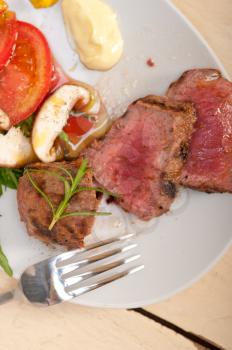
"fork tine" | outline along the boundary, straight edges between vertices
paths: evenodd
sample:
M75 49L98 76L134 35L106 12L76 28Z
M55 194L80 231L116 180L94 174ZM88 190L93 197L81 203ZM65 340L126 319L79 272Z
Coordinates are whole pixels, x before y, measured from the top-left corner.
M141 256L126 252L136 247L138 243L131 243L130 238L134 237L134 234L129 234L92 245L86 249L90 252L82 255L81 251L69 252L47 259L28 267L21 276L20 281L20 287L28 300L33 303L40 305L52 305L57 304L63 301L67 301L77 296L105 285L111 282L138 271L145 267L141 264L136 267L125 265L134 261ZM115 241L121 243L113 245ZM62 261L63 255L66 259ZM99 248L96 251L91 249ZM104 261L107 257L109 259ZM69 265L66 264L70 261ZM70 257L73 257L72 261Z
M93 277L100 274L101 273L106 272L120 266L134 261L140 258L142 256L138 255L134 255L132 256L120 259L116 261L112 262L99 266L96 267L89 271L86 271L75 275L70 275L70 273L65 274L61 277L64 281L64 287L68 287L75 284L75 283L79 283L87 279L88 278ZM75 272L74 270L73 273Z
M143 269L145 265L138 265L138 266L130 268L126 270L121 272L115 273L107 277L101 279L97 282L81 287L78 287L78 283L76 290L74 285L66 288L66 292L73 297L76 297L93 290L103 286L107 284L117 280L121 278L139 271Z
M117 242L122 241L128 240L136 236L135 235L134 233L133 233L125 235L116 237L115 237L102 241L88 245L84 250L84 251L88 251L102 246Z
M61 276L77 269L80 267L85 267L83 266L89 265L93 263L98 262L107 258L113 257L114 255L128 251L138 246L134 243L129 245L122 247L115 248L109 251L107 251L93 255L92 256L80 259L74 262L61 267L57 267L57 269L60 275Z
M122 241L130 240L132 238L136 236L134 233L130 233L132 234L129 234L112 238L89 245L83 249L78 249L71 252L62 253L58 258L57 260L57 264L63 263L66 260L73 258L77 253L79 254L84 253L91 250L98 248L114 243Z

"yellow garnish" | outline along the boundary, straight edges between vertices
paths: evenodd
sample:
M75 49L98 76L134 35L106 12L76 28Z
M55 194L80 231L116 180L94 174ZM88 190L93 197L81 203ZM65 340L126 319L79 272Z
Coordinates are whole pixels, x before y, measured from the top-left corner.
M8 7L4 0L0 0L0 14L4 12L8 9Z
M37 8L46 8L51 6L58 2L58 0L30 0L34 7ZM1 1L3 0L0 0Z

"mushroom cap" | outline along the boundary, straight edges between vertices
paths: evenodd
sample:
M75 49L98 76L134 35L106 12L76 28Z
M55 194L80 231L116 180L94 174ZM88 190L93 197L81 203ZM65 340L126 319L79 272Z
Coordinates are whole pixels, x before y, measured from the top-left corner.
M54 143L56 139L62 131L67 122L70 113L77 101L80 99L86 104L88 104L90 97L89 91L83 87L75 85L64 85L59 88L45 101L36 117L32 132L32 144L35 152L39 159L44 162L54 162L57 158L57 152Z
M19 128L11 127L9 131L4 135L0 133L0 167L7 167L11 168L18 167L22 167L31 162L37 159L32 147L30 139L25 136Z

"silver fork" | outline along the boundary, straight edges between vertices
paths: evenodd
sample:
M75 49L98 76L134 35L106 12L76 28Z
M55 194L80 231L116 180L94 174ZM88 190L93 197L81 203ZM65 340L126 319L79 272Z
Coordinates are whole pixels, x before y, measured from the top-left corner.
M143 269L145 265L139 264L140 265L129 264L140 258L139 254L132 254L133 249L138 245L133 241L134 234L130 234L97 243L89 246L82 250L77 250L64 253L33 265L27 268L22 275L16 289L0 295L0 304L4 303L15 297L19 291L22 292L29 302L47 306L57 304L74 298L131 274Z

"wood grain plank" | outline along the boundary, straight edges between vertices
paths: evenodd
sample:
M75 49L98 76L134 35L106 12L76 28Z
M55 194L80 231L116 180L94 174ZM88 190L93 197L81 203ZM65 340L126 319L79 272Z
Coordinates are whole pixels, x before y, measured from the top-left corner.
M232 299L231 295L232 287L232 247L228 252L215 267L215 268L192 287L186 290L172 298L159 304L148 306L145 309L171 322L188 331L207 339L228 350L232 350Z
M72 349L91 350L95 349L108 350L175 350L197 350L201 348L183 337L153 321L134 312L106 310L86 308L70 304L64 304L48 308L37 308L19 301L13 301L0 307L0 349L15 350L57 350ZM11 286L12 282L0 273L0 279L5 290Z
M230 0L172 0L173 4L182 11L185 16L191 21L204 37L208 42L222 62L227 70L230 76L232 77L232 51L231 47L232 39L232 1Z

